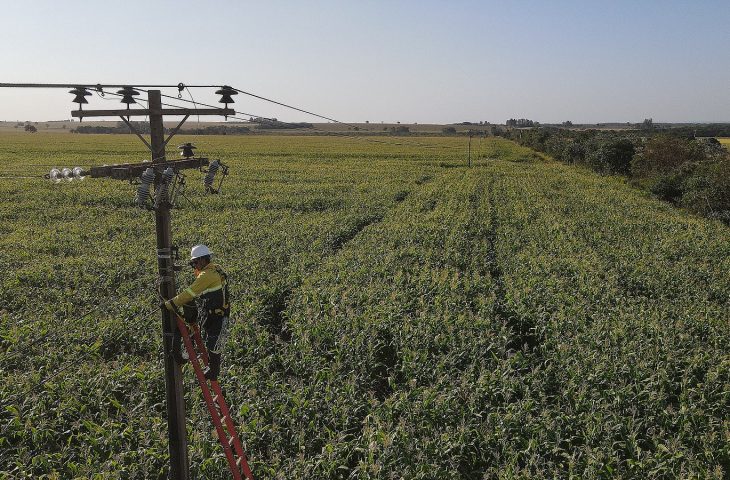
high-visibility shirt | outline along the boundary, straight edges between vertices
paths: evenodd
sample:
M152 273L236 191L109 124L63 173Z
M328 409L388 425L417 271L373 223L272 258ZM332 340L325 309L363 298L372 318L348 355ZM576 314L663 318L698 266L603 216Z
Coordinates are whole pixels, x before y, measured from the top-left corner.
M177 306L181 306L190 302L191 300L200 298L204 300L206 309L211 312L224 308L224 285L225 281L221 274L224 273L216 264L210 263L197 273L197 277L193 283L172 299L172 302Z

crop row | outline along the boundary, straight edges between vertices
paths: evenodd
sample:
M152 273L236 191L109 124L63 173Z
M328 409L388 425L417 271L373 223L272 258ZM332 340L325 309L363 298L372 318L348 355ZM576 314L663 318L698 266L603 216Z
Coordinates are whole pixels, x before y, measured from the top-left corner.
M723 225L692 217L643 196L618 182L542 161L525 149L496 138L474 148L480 160L467 170L454 139L417 139L422 145L375 145L360 139L248 137L208 140L210 149L234 160L224 196L206 197L191 191L192 203L174 212L175 239L181 246L209 242L233 279L236 321L224 359L223 383L257 478L357 478L724 477L730 469L729 441L730 377L728 310L730 299L728 233ZM131 188L106 180L50 187L29 179L0 184L0 191L17 202L0 206L3 231L0 258L23 265L2 279L0 342L3 381L0 385L0 476L165 478L167 459L158 317L154 295L152 215L130 208ZM227 467L190 374L186 382L192 469L197 478L223 478ZM16 137L4 149L48 155L54 144L26 146ZM106 137L96 145L73 144L64 148L112 156Z

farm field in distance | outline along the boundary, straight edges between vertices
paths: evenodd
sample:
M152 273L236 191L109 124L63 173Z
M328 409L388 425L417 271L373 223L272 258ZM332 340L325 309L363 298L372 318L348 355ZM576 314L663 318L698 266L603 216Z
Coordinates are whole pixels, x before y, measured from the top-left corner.
M194 141L199 155L223 160L232 169L219 196L203 196L202 173L187 171L189 201L173 212L173 238L184 257L192 244L207 243L231 278L234 323L223 360L222 384L256 479L617 478L727 478L730 474L730 230L721 223L690 215L628 186L624 181L549 161L530 150L498 137L472 141L473 168L466 168L466 139L454 137L245 136L175 137L175 144ZM167 478L168 461L160 315L155 292L156 264L153 214L133 207L134 185L98 178L55 185L35 177L52 168L135 162L149 158L135 136L2 133L0 139L0 258L7 267L0 284L0 478ZM185 368L191 467L193 478L227 478L228 469L191 371ZM189 284L190 272L183 270L177 285Z

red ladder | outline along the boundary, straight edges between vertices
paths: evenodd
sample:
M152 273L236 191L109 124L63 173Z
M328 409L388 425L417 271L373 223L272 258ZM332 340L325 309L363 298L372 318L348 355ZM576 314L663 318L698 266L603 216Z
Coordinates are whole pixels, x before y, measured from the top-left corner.
M247 480L254 480L249 467L227 405L220 386L217 380L208 381L205 377L201 363L201 358L204 366L208 365L208 354L204 344L197 324L193 324L191 340L191 329L180 315L176 315L178 327L182 335L185 347L208 408L220 442L222 446L232 474L235 480L243 480L244 476Z

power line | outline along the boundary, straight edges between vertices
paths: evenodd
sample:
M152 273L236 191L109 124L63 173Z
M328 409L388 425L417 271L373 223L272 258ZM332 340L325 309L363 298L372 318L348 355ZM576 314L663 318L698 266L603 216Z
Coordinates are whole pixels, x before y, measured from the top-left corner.
M245 91L232 87L237 92L272 103L304 113L323 119L337 123L347 125L351 127L356 127L353 125L322 115L309 111L271 99L261 96Z
M74 83L0 83L0 88L75 88L77 87L93 89L116 88L122 88L134 85L141 87L152 88L176 88L180 89L181 85L184 88L220 88L222 85L186 85L182 83L162 85L142 84L106 84Z
M234 91L247 95L297 111L304 113L323 119L354 128L360 129L360 126L355 125L345 122L307 110L275 100L232 87ZM433 146L424 144L420 144L411 142L412 145L420 146L426 148L445 148L443 147ZM381 142L376 143L384 143L392 145L394 143L388 142ZM331 133L323 130L319 130L327 133ZM359 136L351 136L355 138L359 138ZM402 146L407 146L409 145L402 144ZM445 147L449 149L454 147ZM398 145L400 144L396 143L394 144ZM365 129L367 131L371 130Z

